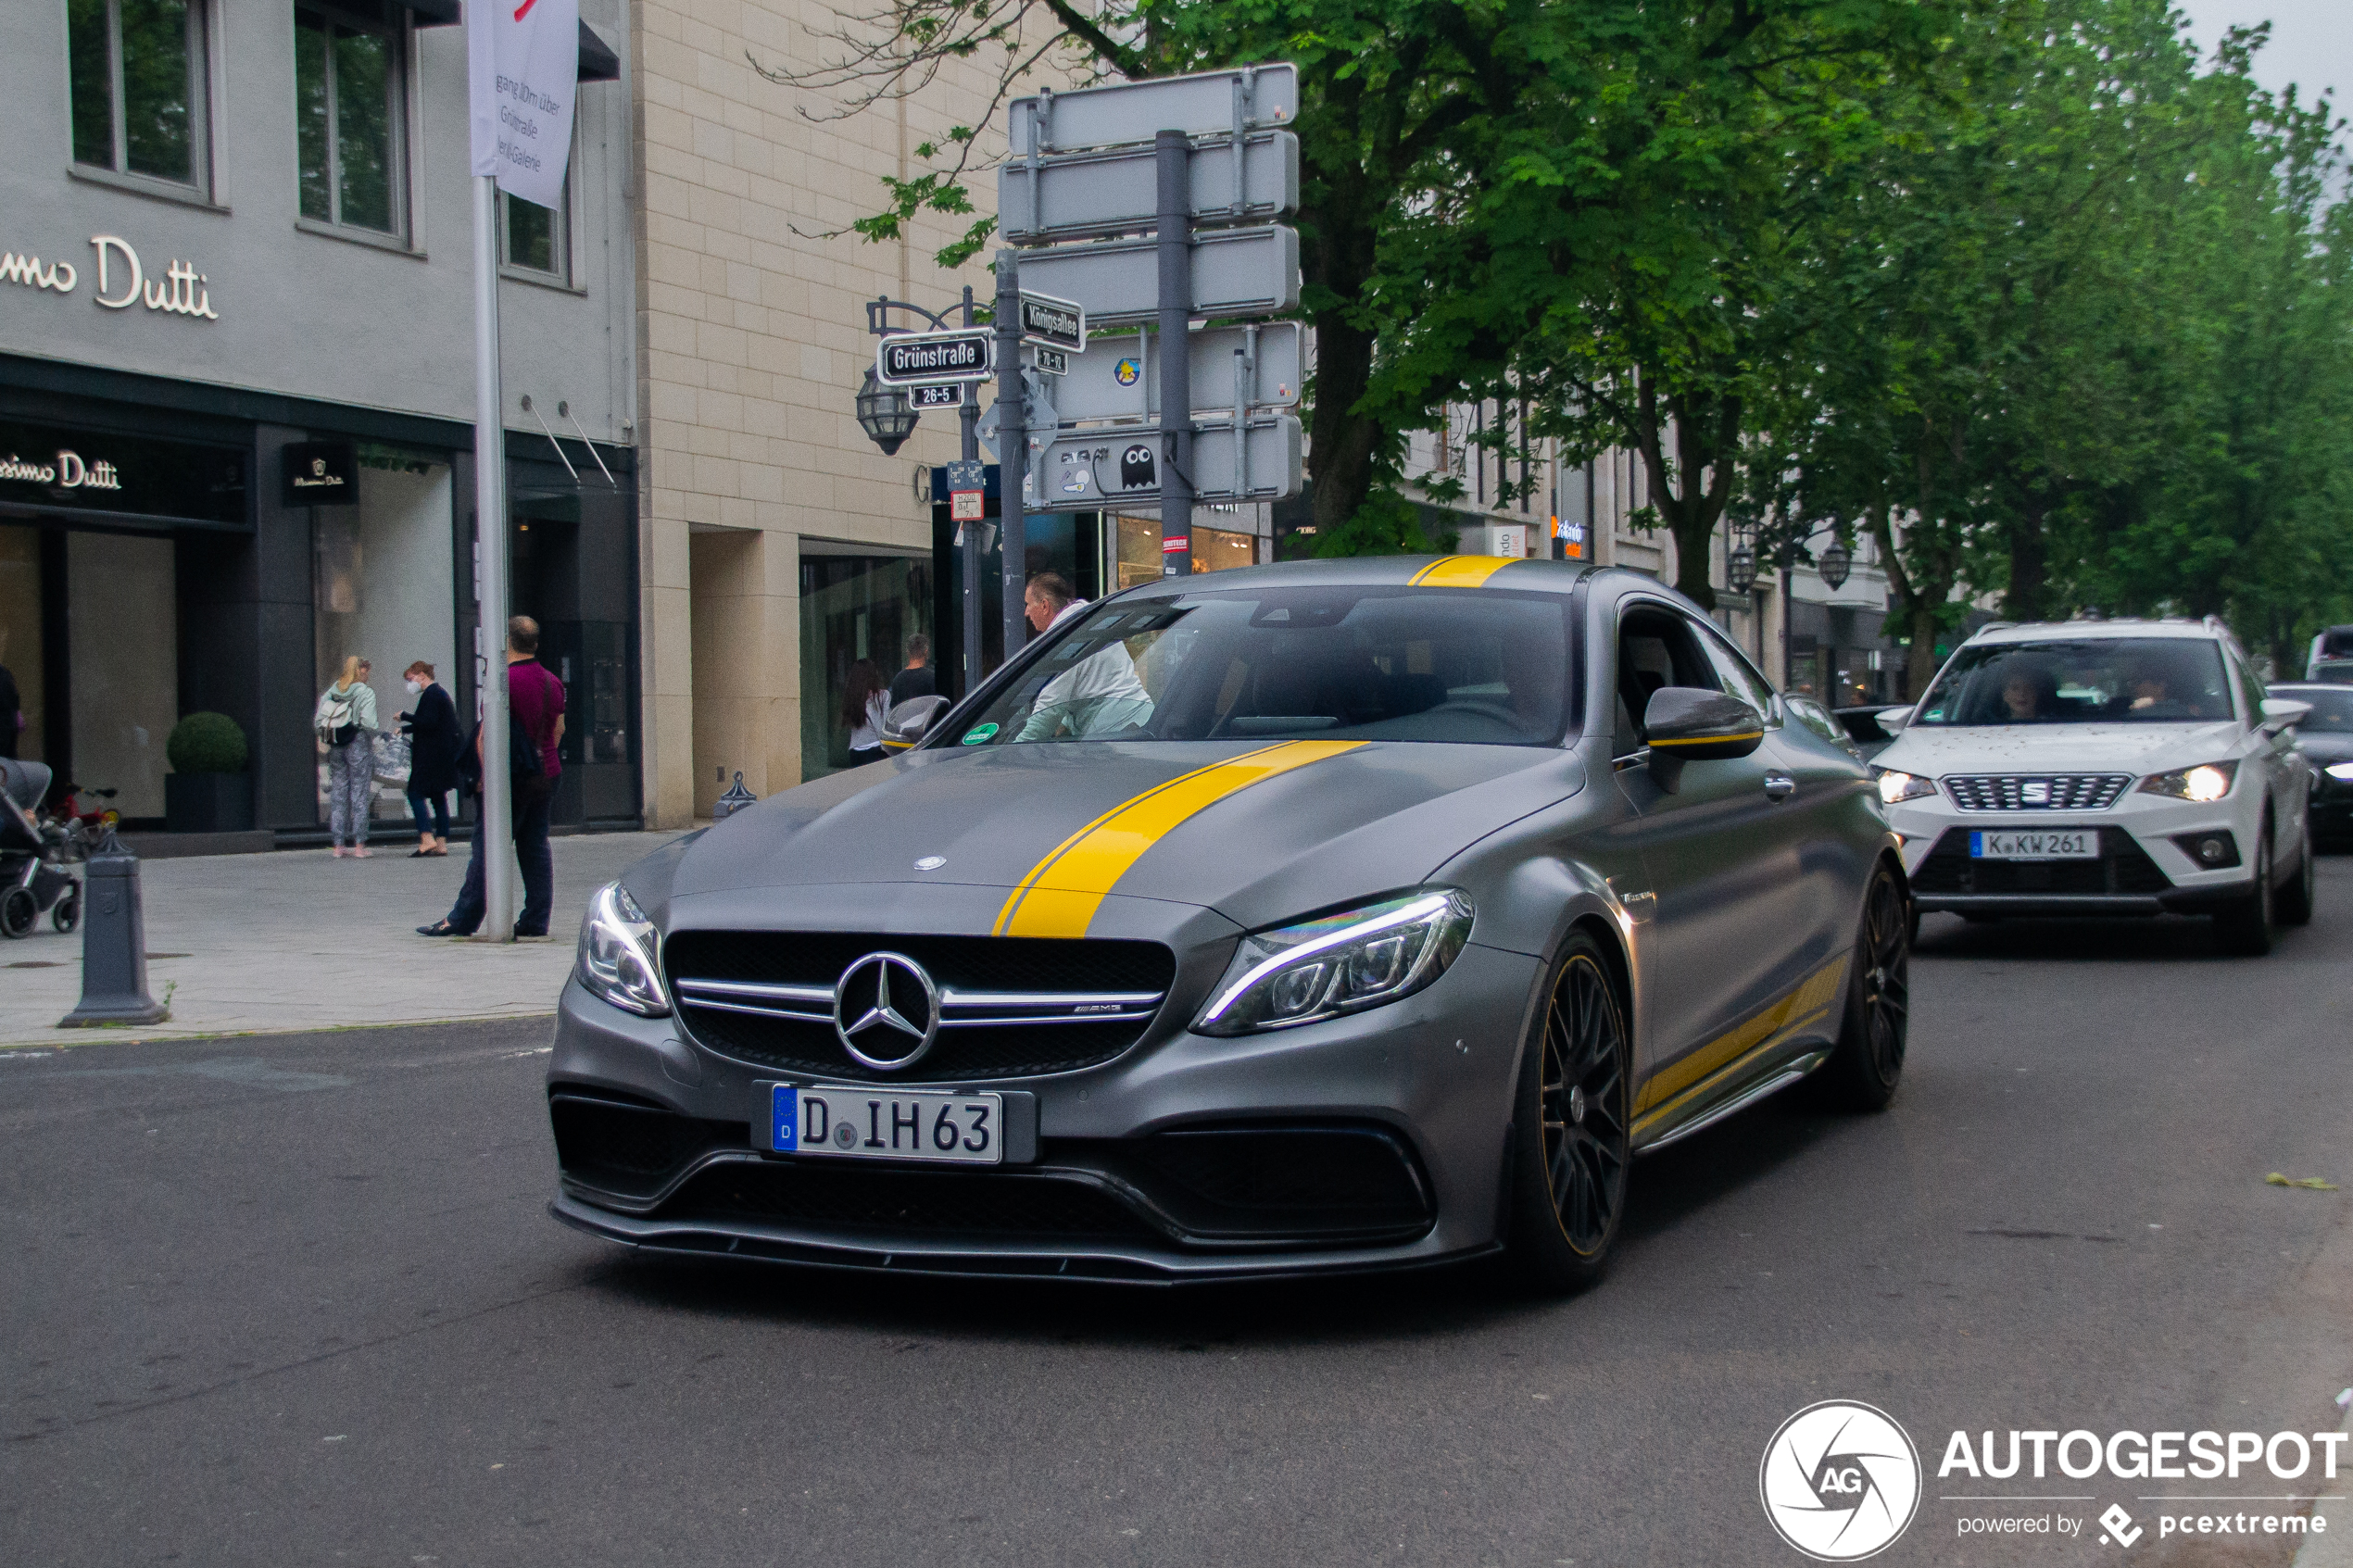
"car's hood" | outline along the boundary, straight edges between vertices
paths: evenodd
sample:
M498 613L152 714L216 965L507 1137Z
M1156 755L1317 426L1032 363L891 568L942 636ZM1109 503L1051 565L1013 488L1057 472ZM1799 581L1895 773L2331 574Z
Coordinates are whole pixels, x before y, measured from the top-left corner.
M1573 753L1524 746L1392 743L1099 743L916 751L786 791L716 825L681 853L669 892L673 909L701 895L822 888L849 884L910 884L1158 899L1214 909L1249 926L1370 893L1415 884L1476 838L1576 792L1584 775Z
M1879 766L1928 776L1972 772L2125 772L2143 776L2223 759L2231 754L2245 734L2234 721L2181 723L2038 724L2007 726L1909 727L1872 759Z

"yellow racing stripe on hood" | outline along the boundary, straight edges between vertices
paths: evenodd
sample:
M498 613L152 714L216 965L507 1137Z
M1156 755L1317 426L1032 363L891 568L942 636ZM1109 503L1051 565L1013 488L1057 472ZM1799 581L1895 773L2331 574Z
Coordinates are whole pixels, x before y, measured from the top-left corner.
M1034 868L1009 897L996 923L994 935L1069 938L1085 937L1095 911L1121 876L1163 837L1210 806L1254 784L1363 746L1365 742L1292 741L1265 747L1186 773L1117 806L1066 838Z
M1511 563L1512 558L1475 556L1451 556L1439 558L1417 571L1409 581L1409 585L1466 588L1481 586L1498 571Z

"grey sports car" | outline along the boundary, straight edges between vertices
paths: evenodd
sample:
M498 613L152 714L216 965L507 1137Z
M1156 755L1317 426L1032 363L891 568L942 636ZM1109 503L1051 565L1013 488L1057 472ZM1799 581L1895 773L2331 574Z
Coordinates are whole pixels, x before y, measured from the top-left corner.
M562 1175L553 1212L579 1228L639 1248L902 1271L1172 1281L1421 1265L1497 1252L1539 1288L1571 1289L1597 1277L1620 1227L1633 1160L1807 1076L1847 1106L1876 1110L1895 1091L1906 1042L1910 897L1875 789L1845 750L1782 717L1776 693L1700 610L1644 575L1569 564L1463 557L1288 564L1148 583L1075 610L951 710L928 698L891 715L899 755L777 795L647 859L594 900L562 1003L547 1085Z

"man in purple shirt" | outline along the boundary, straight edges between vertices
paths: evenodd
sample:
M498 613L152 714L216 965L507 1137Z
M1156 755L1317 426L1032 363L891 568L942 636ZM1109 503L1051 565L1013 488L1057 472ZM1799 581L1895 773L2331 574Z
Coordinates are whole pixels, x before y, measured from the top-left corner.
M565 692L560 678L535 659L541 631L533 618L516 615L508 623L508 682L510 724L515 737L525 740L538 754L541 769L535 773L510 768L513 839L526 897L514 926L516 937L547 936L552 904L552 858L549 844L549 804L560 769L559 747L565 727ZM457 903L440 922L418 928L420 935L466 936L477 931L485 914L484 841L478 812L472 858ZM482 759L479 724L472 742L473 781L478 795Z

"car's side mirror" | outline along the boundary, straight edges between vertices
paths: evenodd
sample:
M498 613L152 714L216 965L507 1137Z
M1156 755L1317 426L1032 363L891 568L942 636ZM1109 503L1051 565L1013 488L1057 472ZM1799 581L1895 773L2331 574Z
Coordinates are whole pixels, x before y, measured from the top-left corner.
M1691 761L1743 758L1755 751L1763 739L1764 719L1744 701L1715 690L1667 686L1653 692L1644 709L1643 727L1649 748L1649 771L1654 781L1670 793L1679 788L1682 766Z
M2312 710L2313 704L2302 701L2284 698L2264 698L2259 705L2264 729L2271 732L2293 726Z
M1892 738L1899 734L1910 721L1917 709L1913 706L1883 709L1872 717L1881 732Z
M890 709L886 717L881 738L884 749L893 751L906 750L920 741L938 717L950 705L948 696L936 695L912 698Z

